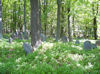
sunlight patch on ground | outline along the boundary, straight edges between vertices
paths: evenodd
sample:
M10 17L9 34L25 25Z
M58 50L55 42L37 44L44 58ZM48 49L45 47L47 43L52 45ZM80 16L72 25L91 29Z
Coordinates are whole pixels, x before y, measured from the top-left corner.
M88 69L93 68L93 64L92 66L91 62L88 62L88 65L85 66L85 69Z
M78 54L68 54L68 57L75 61L79 61L83 59L83 56Z
M71 46L78 49L78 50L82 50L83 48L81 46L77 46L73 45Z
M54 43L48 43L50 42L46 43L43 43L42 45L42 49L46 50L47 49L51 49L54 45Z
M19 58L15 60L17 61L15 62L19 63L21 60L21 58Z

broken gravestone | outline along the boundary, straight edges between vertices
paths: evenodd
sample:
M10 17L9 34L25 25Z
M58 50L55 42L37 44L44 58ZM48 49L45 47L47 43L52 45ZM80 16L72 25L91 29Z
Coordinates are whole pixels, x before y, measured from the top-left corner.
M90 41L85 41L83 45L84 50L91 50L92 49L92 45Z
M46 36L44 34L40 34L41 39L42 41L46 41Z
M79 40L76 40L75 43L77 45L81 44L80 43Z
M24 43L23 45L26 57L29 53L31 53L32 52L31 47L32 46L27 43Z
M97 47L97 45L96 44L92 44L92 49L98 48Z
M13 40L10 36L9 41L9 43L12 43Z
M96 45L99 46L100 46L100 40L98 40L97 42L96 40Z
M62 39L63 42L68 42L68 38L65 36L63 36Z

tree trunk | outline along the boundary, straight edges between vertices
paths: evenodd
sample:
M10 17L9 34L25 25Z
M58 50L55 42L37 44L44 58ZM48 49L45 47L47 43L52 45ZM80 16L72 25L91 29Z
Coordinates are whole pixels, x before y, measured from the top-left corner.
M2 37L2 7L1 0L0 1L0 40Z
M58 4L57 13L57 28L56 41L60 40L59 39L60 33L60 7L61 1L59 0L57 0L57 6Z
M69 42L73 41L72 40L71 31L70 18L70 1L69 4L67 11L68 9L68 34Z
M31 44L33 48L39 44L40 40L40 30L39 17L39 5L37 4L39 4L38 0L30 0L31 6Z
M97 17L96 17L98 13L98 3L97 6L96 14L95 15L94 3L93 4L93 8L92 6L93 13L93 17L94 15L93 20L93 25L94 35L94 39L97 40Z

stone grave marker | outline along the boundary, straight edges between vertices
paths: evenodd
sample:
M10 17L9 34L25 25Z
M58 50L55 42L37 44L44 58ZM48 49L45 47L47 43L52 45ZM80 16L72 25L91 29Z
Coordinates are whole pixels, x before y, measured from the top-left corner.
M63 42L68 42L68 38L65 36L63 36L62 39Z
M23 38L22 32L20 32L18 33L18 37L21 41Z
M11 44L13 40L10 36L9 41L10 45Z
M77 45L81 44L80 43L79 40L76 40L75 43Z
M99 46L100 46L100 40L98 40L97 42L96 40L96 45Z
M42 41L46 41L46 36L44 34L40 34L41 39Z
M23 45L26 57L29 53L31 53L32 52L31 47L32 46L27 43L24 43Z
M85 41L83 45L84 50L91 50L92 49L92 45L90 41Z
M96 44L92 44L92 49L98 48L97 47L97 45Z

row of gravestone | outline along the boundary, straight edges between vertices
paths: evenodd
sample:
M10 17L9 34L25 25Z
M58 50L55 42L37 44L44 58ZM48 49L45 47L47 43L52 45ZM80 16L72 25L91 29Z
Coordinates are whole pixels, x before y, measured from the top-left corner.
M18 33L18 32L14 33L13 33L9 39L9 43L12 43L13 40L19 38L17 39L22 40L23 38L23 33L21 32ZM46 36L44 34L40 34L41 40L42 41L46 41ZM29 40L27 39L29 39L29 35L26 31L26 33L24 33L24 39Z
M89 41L85 41L83 44L83 49L88 50L94 49L98 47L96 46L100 46L100 40L98 40L98 42L97 40L95 44L94 44ZM79 40L76 40L75 43L76 45L80 44Z

